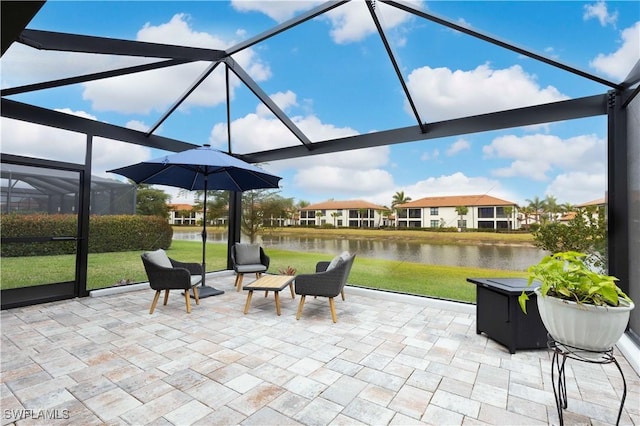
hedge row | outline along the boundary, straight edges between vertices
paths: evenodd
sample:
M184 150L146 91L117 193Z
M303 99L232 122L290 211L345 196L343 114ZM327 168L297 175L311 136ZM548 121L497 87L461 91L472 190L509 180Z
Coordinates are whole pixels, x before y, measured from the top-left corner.
M145 250L166 249L170 246L173 234L172 228L165 219L155 216L131 215L118 215L100 216L96 215L90 217L89 235L89 252L94 253ZM77 216L70 214L53 215L37 214L27 215L9 214L1 216L3 238L52 236L57 237L75 236L77 232ZM1 247L1 257L14 257L71 254L76 252L76 241L57 241L30 243L3 243Z

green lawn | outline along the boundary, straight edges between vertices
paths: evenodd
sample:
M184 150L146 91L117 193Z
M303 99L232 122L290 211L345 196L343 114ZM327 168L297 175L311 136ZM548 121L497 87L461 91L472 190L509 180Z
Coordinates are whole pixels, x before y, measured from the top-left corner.
M520 272L462 267L437 266L406 262L357 257L348 280L349 284L366 287L475 303L475 286L465 281L467 277L525 277L526 273ZM5 289L73 280L74 256L67 256L46 256L11 258L2 258L1 273L1 288ZM140 257L141 252L108 253L90 254L88 261L88 290L113 286L121 280L127 280L132 283L147 281ZM316 261L331 259L325 254L269 249L271 261L269 272L275 273L289 266L296 268L298 273L314 273ZM185 262L201 262L202 246L200 242L186 241L173 241L171 247L168 251L169 256ZM207 243L207 271L226 270L226 244L217 244Z

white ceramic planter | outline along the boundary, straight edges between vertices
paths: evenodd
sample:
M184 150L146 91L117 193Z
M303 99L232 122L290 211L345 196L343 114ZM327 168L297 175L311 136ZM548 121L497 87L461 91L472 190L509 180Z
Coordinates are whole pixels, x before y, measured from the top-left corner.
M622 301L618 307L605 307L581 304L549 296L544 297L540 295L539 289L535 289L538 308L542 321L550 335L558 342L578 348L594 351L602 351L607 350L614 346L624 332L629 320L630 312L634 307L633 302Z

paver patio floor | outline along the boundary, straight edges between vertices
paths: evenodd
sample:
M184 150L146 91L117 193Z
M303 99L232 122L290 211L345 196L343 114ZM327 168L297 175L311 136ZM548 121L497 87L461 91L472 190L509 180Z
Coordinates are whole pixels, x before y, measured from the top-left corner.
M206 298L187 315L183 297L174 291L167 306L159 305L153 315L148 314L154 292L149 289L105 296L76 299L2 311L1 384L2 424L21 424L244 425L342 425L481 424L508 425L559 424L551 380L551 353L547 350L520 351L512 355L506 348L475 332L475 306L347 287L345 301L336 298L337 324L332 323L326 298L307 298L301 320L294 319L300 297L293 300L286 291L281 294L282 316L276 316L273 295L254 294L250 311L243 315L247 292L235 292L231 273L208 278L207 283L226 292L222 295ZM615 424L623 385L616 366L567 361L568 407L564 414L565 424ZM615 350L627 382L628 393L620 424L640 424L640 379L624 357Z

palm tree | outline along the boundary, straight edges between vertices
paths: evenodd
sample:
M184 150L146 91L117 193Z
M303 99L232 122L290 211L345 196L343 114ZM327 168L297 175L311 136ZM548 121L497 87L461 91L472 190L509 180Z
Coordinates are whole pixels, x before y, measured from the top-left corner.
M391 205L392 209L397 205L406 203L412 201L412 198L405 195L404 191L398 191L393 196Z
M528 206L531 209L536 221L536 223L540 224L540 215L544 210L545 204L543 200L542 200L537 196L532 200L528 199L524 200L529 203Z
M466 206L457 206L455 209L456 212L459 216L460 214L460 223L459 227L461 231L464 227L462 226L463 222L463 216L467 214L468 214L469 208Z
M341 214L337 212L333 212L332 214L331 212L331 217L333 217L334 227L338 226L336 224L336 220L340 215Z
M393 211L386 206L385 207L381 214L382 216L386 221L386 225L389 225L390 219L393 214Z
M511 224L512 216L514 209L514 207L512 206L505 206L503 209L504 213L507 217L508 221L508 230L511 230Z
M528 229L529 224L529 220L532 214L533 214L533 209L528 206L518 207L519 212L523 215L524 224Z
M546 211L549 215L549 219L554 223L557 219L557 213L561 211L560 207L557 202L557 198L551 195L547 195L544 201Z
M577 207L568 202L567 202L565 203L564 203L559 206L562 213L566 213L573 212L576 208Z
M321 219L323 215L323 211L319 210L315 212L315 216L317 220L318 224L319 227L321 223Z

